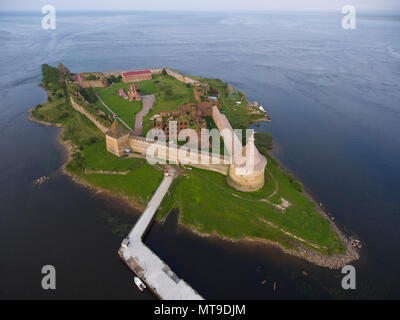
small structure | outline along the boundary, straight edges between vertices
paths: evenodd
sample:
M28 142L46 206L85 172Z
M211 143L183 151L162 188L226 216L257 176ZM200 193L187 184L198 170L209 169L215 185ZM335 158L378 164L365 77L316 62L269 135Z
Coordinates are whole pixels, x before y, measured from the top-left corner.
M120 157L125 154L125 149L129 143L128 140L129 136L129 132L122 128L119 123L117 119L116 118L110 128L110 130L106 132L106 141L107 151L108 151L119 157Z
M84 81L85 80L83 76L79 74L79 76L78 74L75 78L75 81L80 82Z
M119 95L125 99L128 99L128 95L125 93L124 89L120 88L122 89L119 89L118 94L119 92Z
M142 70L138 71L134 71L126 72L122 73L122 78L123 82L127 83L130 82L135 82L147 80L151 80L152 78L152 74L150 70Z
M70 76L70 74L71 74L69 69L64 66L60 61L57 68L62 74Z

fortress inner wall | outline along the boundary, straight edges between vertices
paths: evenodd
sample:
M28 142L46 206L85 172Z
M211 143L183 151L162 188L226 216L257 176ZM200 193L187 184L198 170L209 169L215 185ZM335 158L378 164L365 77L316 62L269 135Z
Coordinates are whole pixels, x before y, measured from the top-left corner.
M96 117L91 114L84 108L74 101L72 97L70 97L70 100L73 108L84 115L91 121L104 133L108 132L108 128L103 125L99 122L97 121Z
M214 155L200 152L197 155L191 154L176 146L157 145L157 152L153 154L156 158L161 159L165 161L175 161L175 163L178 159L181 164L185 164L202 169L213 171L220 173L224 175L228 175L229 167L229 162L225 158L218 155ZM129 146L132 151L143 154L147 154L146 153L149 147L155 148L156 142L147 141L143 138L134 136L129 136ZM215 164L213 162L213 156L219 158L219 163Z

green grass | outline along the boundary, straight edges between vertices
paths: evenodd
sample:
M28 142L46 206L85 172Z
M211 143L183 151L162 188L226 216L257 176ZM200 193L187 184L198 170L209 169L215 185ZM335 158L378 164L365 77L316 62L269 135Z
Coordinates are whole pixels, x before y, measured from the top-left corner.
M135 119L136 115L142 108L142 103L139 101L134 101L130 102L122 97L118 95L118 90L122 88L127 92L128 88L130 84L121 82L115 85L100 92L99 95L106 105L110 108L123 120L134 130L135 124ZM96 105L102 105L99 101ZM104 107L101 108L106 112Z
M145 159L125 158L120 158L112 154L106 150L106 144L104 139L91 145L85 147L82 151L84 158L85 158L86 168L92 170L117 171L123 172L132 170L137 162L145 162Z
M324 253L342 252L343 247L330 227L329 222L319 215L314 209L314 204L308 201L306 197L294 189L277 167L271 163L268 167L279 184L279 195L290 201L293 205L284 213L267 203L256 201L268 197L276 187L270 177L262 190L252 193L244 193L232 190L226 183L226 177L217 173L194 168L190 171L186 171L189 178L181 177L173 187L173 196L164 201L157 215L159 219L164 218L170 210L176 207L180 209L182 222L193 227L201 233L217 233L228 238L239 239L244 237L265 239L279 242L285 246L290 246L286 240L287 236L278 229L272 227L261 220L265 219L306 240L326 248L319 250ZM233 194L246 198L250 201L236 198Z
M159 171L150 166L145 160L139 159L130 159L133 160L130 167L131 171L126 175L113 175L91 174L82 174L81 177L91 184L98 187L105 189L117 194L121 194L134 200L141 205L145 205L151 198L160 183L161 183L163 176L162 172Z

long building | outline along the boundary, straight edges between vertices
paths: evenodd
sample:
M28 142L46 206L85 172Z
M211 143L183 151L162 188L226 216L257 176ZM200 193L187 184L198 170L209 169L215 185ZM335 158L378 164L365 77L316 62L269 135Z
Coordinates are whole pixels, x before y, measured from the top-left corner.
M152 78L152 74L150 70L141 70L139 71L131 71L122 73L122 78L123 82L127 83L130 82L135 82L147 80L151 80Z

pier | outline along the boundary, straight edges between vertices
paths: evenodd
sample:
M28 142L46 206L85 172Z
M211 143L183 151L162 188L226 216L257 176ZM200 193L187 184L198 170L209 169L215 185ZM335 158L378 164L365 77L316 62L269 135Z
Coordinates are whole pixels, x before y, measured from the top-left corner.
M149 227L153 219L156 212L174 179L175 173L175 169L171 169L166 172L163 180L141 216L127 237L123 241L119 250L120 257L124 260L127 265L147 286L158 298L165 300L202 300L203 298L188 284L183 280L178 278L176 274L154 253L143 243L142 239Z

